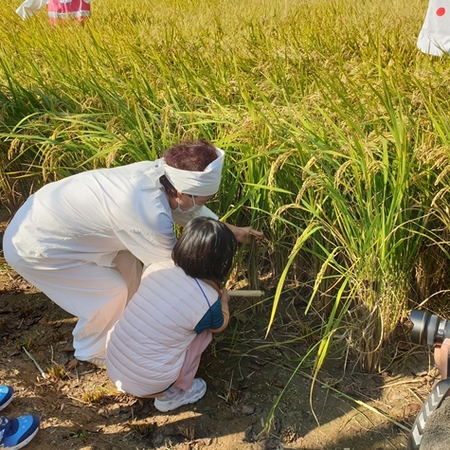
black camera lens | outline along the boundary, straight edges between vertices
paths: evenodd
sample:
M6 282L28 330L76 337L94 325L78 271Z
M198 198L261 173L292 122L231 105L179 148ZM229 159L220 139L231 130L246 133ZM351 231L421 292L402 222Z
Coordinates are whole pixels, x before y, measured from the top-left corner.
M424 311L412 310L410 315L410 319L413 324L413 326L410 337L413 343L424 345L430 345L439 344L443 342L445 338L450 338L450 324L447 320L441 319L438 316L430 314Z

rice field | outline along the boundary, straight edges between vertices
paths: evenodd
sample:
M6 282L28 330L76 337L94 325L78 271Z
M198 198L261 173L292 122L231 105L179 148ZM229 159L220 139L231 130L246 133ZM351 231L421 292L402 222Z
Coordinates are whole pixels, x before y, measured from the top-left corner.
M268 333L276 317L280 300L301 291L305 296L306 316L315 323L321 338L299 364L314 359L314 370L319 371L327 356L352 349L362 368L370 372L382 370L383 348L413 306L430 306L441 312L447 296L444 275L447 262L450 132L450 57L433 57L421 53L415 45L428 6L425 0L354 1L346 0L128 0L92 0L92 17L84 28L75 23L52 28L44 10L24 22L14 12L21 2L0 0L0 164L1 202L12 213L30 193L43 184L80 171L156 158L171 144L182 139L205 138L226 151L227 157L219 197L212 206L225 220L239 225L250 224L266 233L265 246L243 248L239 264L250 288L257 288L263 277L273 287L271 316L267 316Z

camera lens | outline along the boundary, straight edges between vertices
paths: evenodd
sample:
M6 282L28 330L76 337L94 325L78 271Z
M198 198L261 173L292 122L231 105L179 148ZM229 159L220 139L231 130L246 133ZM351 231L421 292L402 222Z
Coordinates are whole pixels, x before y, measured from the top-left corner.
M410 319L413 324L413 327L411 331L411 341L417 344L434 346L434 344L443 342L445 338L450 338L450 323L446 320L440 319L438 316L430 314L426 312L415 310L411 310Z
M450 322L446 320L440 319L439 321L434 340L435 343L442 343L446 338L450 338Z
M413 323L413 328L411 332L411 341L417 344L424 345L433 345L434 339L434 333L436 329L437 321L437 317L423 311L413 310L410 315L411 322Z

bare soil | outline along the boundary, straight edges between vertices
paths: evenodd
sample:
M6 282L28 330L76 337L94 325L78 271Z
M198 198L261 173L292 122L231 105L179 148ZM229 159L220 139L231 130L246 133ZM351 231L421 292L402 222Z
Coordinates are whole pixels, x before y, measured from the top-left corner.
M70 370L67 364L74 356L66 349L71 343L71 333L76 320L17 275L5 262L0 253L0 383L12 385L16 392L15 400L1 413L12 417L33 412L41 418L41 430L26 449L130 450L170 449L183 450L263 450L267 449L356 450L405 449L408 436L408 430L436 380L429 349L416 347L406 341L399 341L395 346L382 374L369 375L359 372L350 355L346 361L339 359L329 361L319 375L311 395L311 375L304 367L293 375L307 348L303 339L297 339L302 333L302 303L296 299L285 299L270 337L264 339L270 309L264 305L253 306L250 300L233 300L232 310L233 318L227 331L218 336L203 357L198 376L204 377L208 384L206 396L197 403L166 414L156 411L151 400L145 401L118 393L104 371L89 364L81 363ZM269 421L271 425L268 433L265 426ZM7 217L0 223L4 229ZM274 409L273 420L269 413Z

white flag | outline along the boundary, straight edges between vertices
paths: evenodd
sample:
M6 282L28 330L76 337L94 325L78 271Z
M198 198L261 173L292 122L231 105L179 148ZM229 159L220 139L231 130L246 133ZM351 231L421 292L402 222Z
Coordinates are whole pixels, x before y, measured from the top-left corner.
M429 4L425 20L418 39L417 46L422 52L434 55L440 56L444 53L450 53L450 0L429 0Z

